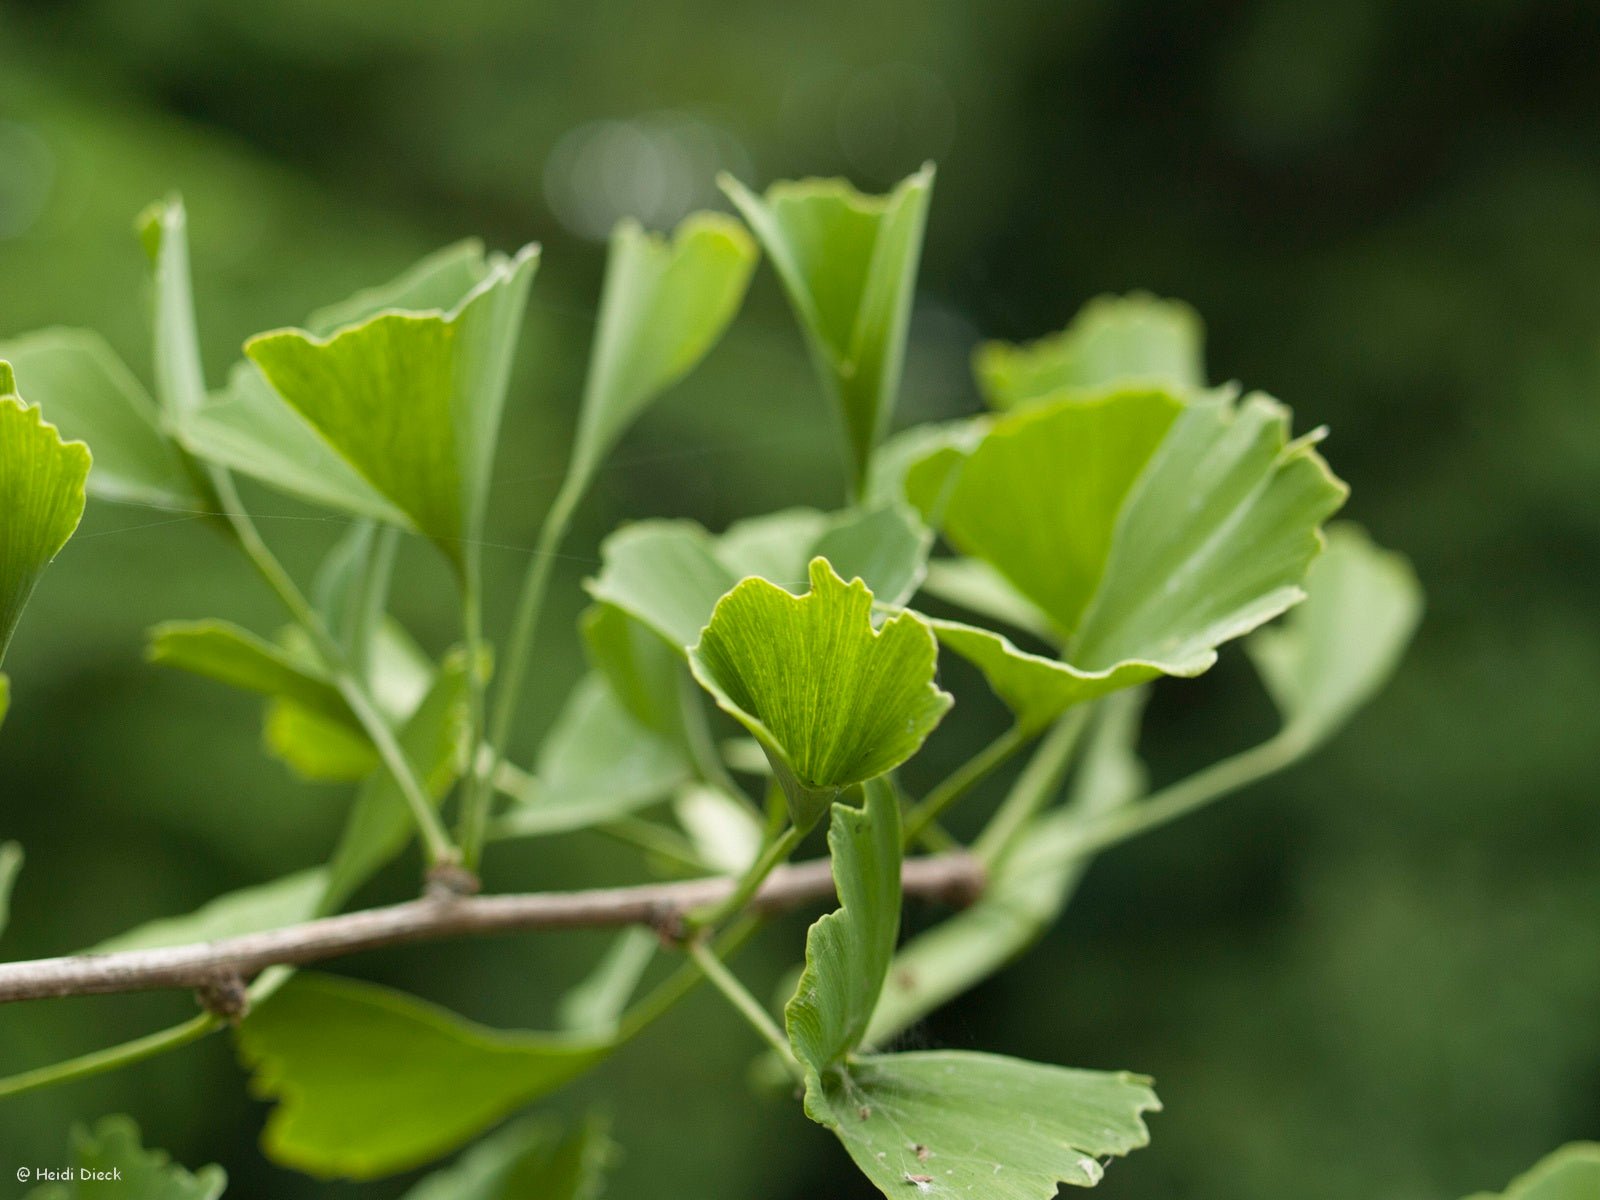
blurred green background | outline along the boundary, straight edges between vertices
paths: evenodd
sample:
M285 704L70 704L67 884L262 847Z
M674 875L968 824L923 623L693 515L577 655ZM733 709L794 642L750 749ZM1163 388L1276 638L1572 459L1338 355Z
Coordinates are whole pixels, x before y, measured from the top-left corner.
M498 627L555 484L576 404L608 226L626 212L659 227L714 197L717 168L754 180L836 172L880 189L931 156L940 162L900 419L956 414L976 406L965 360L977 337L1040 335L1097 292L1143 287L1192 301L1209 321L1212 376L1267 388L1331 431L1329 458L1355 488L1349 514L1413 558L1430 595L1425 630L1398 681L1336 744L1293 773L1103 859L1049 943L921 1028L917 1041L1155 1074L1168 1111L1152 1119L1153 1146L1110 1171L1103 1194L1128 1200L1446 1200L1506 1178L1561 1141L1600 1134L1600 636L1600 120L1600 8L1583 0L1210 0L758 4L373 0L9 0L0 6L0 335L56 323L96 326L146 375L142 265L130 221L146 201L177 188L189 201L203 335L215 383L249 332L290 322L460 235L546 243L494 493L491 627ZM270 631L280 620L267 595L198 521L150 509L98 506L40 589L8 662L17 695L0 747L0 833L28 846L5 957L58 953L322 858L343 816L344 793L305 786L259 754L256 704L141 664L142 629L163 617L231 616ZM687 514L713 525L787 503L833 504L841 489L835 434L774 281L765 269L729 340L624 443L570 546L519 741L525 757L581 664L569 627L599 536L624 517ZM732 1199L869 1196L827 1133L745 1087L754 1039L702 994L552 1108L605 1107L624 1148L613 1195ZM250 1099L221 1039L121 1074L0 1104L0 1192L14 1164L60 1160L71 1121L126 1110L183 1162L223 1161L238 1197L387 1196L400 1187L317 1185L266 1164L254 1146L264 1107ZM492 1022L538 1026L602 943L575 935L377 954L345 965ZM1206 679L1159 691L1145 747L1158 781L1248 742L1270 724L1266 703L1236 651ZM0 1071L18 1070L141 1032L193 1010L184 996L56 1002L0 1010ZM636 870L608 844L581 835L499 853L491 885L564 886ZM400 611L434 650L452 638L448 592L426 546L407 548ZM249 498L290 563L306 571L340 526L266 492ZM999 714L977 694L929 745L932 765L956 762L996 730ZM764 990L800 952L803 917L778 926L740 966ZM399 896L416 877L407 863L370 892Z

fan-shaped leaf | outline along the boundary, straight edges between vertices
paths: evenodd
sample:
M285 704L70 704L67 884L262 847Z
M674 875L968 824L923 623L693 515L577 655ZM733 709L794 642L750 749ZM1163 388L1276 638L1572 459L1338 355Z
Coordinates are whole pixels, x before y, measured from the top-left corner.
M27 1193L28 1200L216 1200L226 1189L227 1177L222 1167L212 1164L192 1173L172 1161L165 1152L144 1149L137 1126L126 1115L105 1117L91 1130L79 1125L72 1132L74 1178L68 1182L46 1184Z
M822 380L840 408L859 490L866 482L874 448L886 429L898 391L933 172L931 163L884 197L865 197L841 179L776 183L760 198L726 175L720 181L770 257L801 324Z
M586 481L618 437L649 402L688 373L719 339L739 307L756 261L756 246L734 220L715 213L696 213L681 222L670 241L648 233L632 220L621 223L613 234L572 468L577 477Z
M817 1106L860 1169L887 1197L917 1196L982 1197L986 1200L1053 1200L1059 1183L1087 1188L1101 1181L1103 1155L1122 1155L1149 1143L1142 1115L1161 1108L1147 1078L1131 1074L1074 1070L992 1055L949 1051L876 1056L859 1059L831 1081Z
M962 464L930 460L909 476L913 494L956 473L945 512L948 538L962 550L988 563L1028 602L1046 615L1067 655L1063 664L1025 653L993 634L948 622L939 630L948 647L975 660L1004 698L1025 706L1024 723L1036 726L1070 704L1160 675L1196 675L1214 663L1217 644L1248 632L1301 598L1300 583L1321 545L1319 526L1342 502L1346 489L1328 471L1309 439L1289 442L1287 410L1263 396L1239 403L1213 398L1183 406L1162 392L1125 391L1090 400L1069 400L1030 409L1000 422Z
M412 526L429 537L456 563L463 563L463 543L478 527L511 358L538 252L529 246L514 259L497 263L489 277L450 314L385 312L323 338L294 329L253 337L245 348L269 383L381 497L405 514Z
M317 310L306 319L306 330L324 336L382 312L394 310L413 312L434 311L449 312L483 281L493 268L481 240L469 238L442 248L428 255L390 281L361 290L344 300Z
M87 486L89 494L102 499L192 510L204 508L181 456L162 428L154 401L102 337L88 330L48 329L0 345L0 358L10 359L28 396L47 410L64 437L85 441L94 455Z
M924 621L904 612L875 630L871 622L872 594L859 580L846 585L820 557L810 564L811 591L801 598L761 579L745 580L720 600L690 658L694 675L728 713L743 724L762 744L785 791L795 825L809 829L843 789L883 774L913 755L949 707L952 699L933 684L936 644Z
M1151 384L1183 393L1204 388L1203 327L1198 315L1187 305L1137 292L1126 297L1100 296L1086 304L1063 331L1024 346L992 340L981 345L974 354L974 371L988 404L997 409L1013 409L1063 390L1081 391L1118 385Z
M45 421L38 407L25 404L16 393L15 380L10 365L0 360L0 660L3 656L25 605L46 565L59 553L78 526L85 506L85 488L92 457L83 442L65 442L55 427Z
M320 1177L376 1178L420 1165L450 1152L519 1107L554 1090L595 1066L611 1048L608 1041L546 1034L491 1030L392 989L304 972L290 980L245 1018L237 1031L241 1057L252 1070L257 1094L278 1102L263 1133L263 1149L275 1161Z
M1389 679L1421 617L1422 593L1413 571L1402 556L1375 546L1364 531L1348 522L1329 526L1327 548L1312 565L1305 582L1307 597L1281 624L1255 633L1245 644L1284 717L1284 734L1311 748L1326 740Z

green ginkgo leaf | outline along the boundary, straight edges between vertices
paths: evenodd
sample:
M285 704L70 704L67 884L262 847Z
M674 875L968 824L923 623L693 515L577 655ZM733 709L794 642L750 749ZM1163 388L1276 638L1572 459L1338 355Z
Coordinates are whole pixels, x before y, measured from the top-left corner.
M166 415L174 423L204 405L207 392L199 346L192 290L186 209L180 197L174 196L147 206L135 224L151 265L153 292L153 336L156 394Z
M1360 527L1342 522L1328 527L1326 549L1312 565L1304 584L1308 598L1289 613L1282 624L1257 631L1245 644L1284 718L1283 734L1310 749L1323 743L1388 680L1420 622L1423 601L1421 589L1408 562L1400 555L1376 546Z
M720 598L736 585L740 576L719 557L714 538L694 522L674 520L649 520L627 525L608 537L601 547L602 567L599 575L585 582L586 589L595 600L614 606L638 620L670 644L681 649L694 645Z
M986 1200L1053 1200L1060 1184L1090 1188L1104 1177L1103 1157L1124 1155L1149 1143L1143 1115L1162 1107L1146 1077L1126 1073L1076 1070L980 1053L945 1051L873 1056L858 1059L831 1081L817 1106L862 1173L891 1200L906 1196L982 1197Z
M4 656L23 609L43 571L65 545L77 527L84 510L91 455L84 443L64 441L57 429L45 421L40 409L24 403L16 393L16 383L10 364L0 360L0 661Z
M192 1173L161 1151L144 1149L137 1125L127 1116L112 1116L101 1119L92 1129L77 1125L72 1132L72 1176L68 1181L44 1184L27 1193L27 1200L215 1200L226 1190L227 1176L222 1167L212 1164Z
M974 354L974 372L987 402L996 409L1014 409L1064 390L1076 391L1134 384L1157 385L1183 394L1204 388L1203 327L1198 315L1187 305L1136 292L1125 297L1103 296L1088 302L1063 331L1023 346L994 340L981 345Z
M800 322L817 368L842 416L858 491L866 486L873 452L887 427L899 389L912 302L934 172L930 163L885 196L864 196L842 179L775 183L760 197L726 175L719 182L755 233L772 262Z
M833 1114L823 1102L828 1082L865 1037L894 953L900 925L901 827L897 802L889 788L869 788L862 809L834 804L828 839L840 908L814 922L807 936L805 968L784 1011L788 1039L806 1072L806 1109L811 1118L827 1125Z
M901 835L896 800L887 788L871 787L863 810L836 804L829 839L840 909L814 923L807 940L806 967L785 1012L789 1041L806 1074L806 1114L835 1133L865 1175L889 1197L927 1192L1017 1200L1050 1200L1059 1182L1089 1187L1101 1179L1100 1156L1125 1153L1149 1141L1141 1114L1160 1108L1148 1080L1132 1075L1070 1070L984 1054L954 1052L859 1056L852 1053L867 1038L893 956L900 916Z
M465 544L480 526L491 461L514 347L538 253L528 246L513 259L498 261L487 278L451 313L384 312L324 338L296 329L255 336L245 348L270 385L379 495L403 513L414 528L432 539L455 564L464 564Z
M613 234L581 415L572 460L574 474L586 481L622 432L651 400L686 375L720 338L742 302L758 253L746 231L730 218L714 213L696 213L681 222L670 240L645 232L636 222L623 221Z
M1063 661L1026 653L996 634L950 621L936 627L946 646L973 659L1026 726L1036 727L1074 703L1162 675L1192 676L1210 668L1220 643L1249 632L1301 599L1300 583L1322 544L1319 525L1340 506L1347 491L1314 451L1314 439L1288 440L1288 411L1266 397L1208 398L1185 406L1167 393L1137 390L1036 406L999 422L970 455L953 467L942 456L914 469L908 479L914 500L931 486L944 490L946 535L961 551L987 563L1030 606L1046 616Z
M683 664L683 654L639 619L613 604L595 602L580 616L579 627L589 664L606 679L614 696L635 720L657 734L675 736L680 728L679 682Z
M1600 1143L1570 1143L1551 1153L1528 1172L1514 1180L1503 1193L1478 1193L1466 1200L1591 1200L1600 1195Z
M486 1028L398 991L330 976L299 973L246 1016L238 1030L239 1052L252 1073L255 1093L277 1103L263 1133L263 1150L275 1162L324 1178L374 1179L419 1166L449 1153L522 1106L553 1091L597 1065L612 1048L608 1040Z
M937 646L927 625L915 614L901 613L875 629L872 622L873 595L859 579L846 585L823 558L810 563L811 592L799 597L760 578L746 579L721 599L689 658L695 677L720 705L760 741L786 794L792 820L801 830L811 827L843 789L882 775L913 756L953 702L933 683Z
M551 1120L532 1116L515 1122L465 1152L454 1164L427 1177L403 1195L406 1200L598 1200L603 1190L606 1173L617 1156L605 1120L591 1116L564 1133Z
M10 359L29 398L48 411L64 437L81 440L90 446L94 458L86 490L98 498L186 510L204 508L197 496L195 482L177 449L162 428L157 408L149 394L100 335L87 330L49 328L0 345L0 358Z

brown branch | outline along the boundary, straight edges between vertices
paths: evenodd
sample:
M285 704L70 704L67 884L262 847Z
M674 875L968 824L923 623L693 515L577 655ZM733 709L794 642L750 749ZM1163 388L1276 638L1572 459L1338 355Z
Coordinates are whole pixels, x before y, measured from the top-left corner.
M665 931L676 927L686 913L726 898L735 884L726 877L571 892L463 896L440 893L397 905L361 911L217 941L153 949L82 955L0 964L0 1002L173 988L200 989L215 987L219 979L248 979L270 966L304 964L399 944L518 931L595 928L641 924ZM962 852L906 860L901 883L905 894L960 905L972 903L984 885L983 869L976 859ZM774 913L831 897L835 893L828 860L819 860L776 868L753 898L748 909L760 913Z

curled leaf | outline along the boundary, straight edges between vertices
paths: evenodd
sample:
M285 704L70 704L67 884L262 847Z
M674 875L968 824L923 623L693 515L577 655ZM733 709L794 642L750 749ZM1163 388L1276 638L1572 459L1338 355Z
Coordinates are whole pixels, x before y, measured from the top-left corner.
M840 407L858 489L867 481L873 451L887 427L899 388L916 277L934 172L930 163L885 196L864 196L843 180L811 180L775 183L760 197L726 175L719 182L755 233L772 262L799 319L823 383Z

